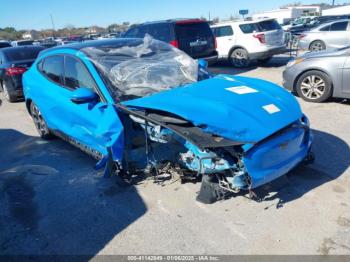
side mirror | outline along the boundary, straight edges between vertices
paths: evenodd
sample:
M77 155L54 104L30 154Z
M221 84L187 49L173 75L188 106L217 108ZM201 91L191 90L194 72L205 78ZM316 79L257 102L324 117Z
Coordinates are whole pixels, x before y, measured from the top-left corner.
M208 65L208 62L207 61L203 59L199 59L198 61L198 65L200 69L207 69Z
M90 103L98 100L98 95L90 89L89 88L81 87L72 92L71 102L78 104Z

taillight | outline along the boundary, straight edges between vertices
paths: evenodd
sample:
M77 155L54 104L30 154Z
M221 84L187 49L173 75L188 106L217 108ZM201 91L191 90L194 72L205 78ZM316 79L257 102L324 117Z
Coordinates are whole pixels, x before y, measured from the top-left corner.
M170 44L171 45L177 48L179 48L179 44L177 40L173 40L169 42Z
M265 44L266 43L265 38L265 34L256 34L258 35L253 35L254 37L255 38L259 40L261 42L259 43Z
M215 49L217 49L217 41L216 37L214 37L214 41Z
M6 75L9 76L20 75L24 73L26 70L27 72L27 68L23 67L9 67L11 68L7 68L6 71Z
M305 34L301 34L297 37L300 39L304 38L306 35Z

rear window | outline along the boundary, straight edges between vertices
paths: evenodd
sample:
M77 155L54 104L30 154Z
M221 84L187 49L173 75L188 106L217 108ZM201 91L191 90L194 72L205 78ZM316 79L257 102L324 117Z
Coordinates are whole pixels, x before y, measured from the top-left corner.
M178 39L191 39L201 37L206 37L213 36L213 34L208 24L206 23L180 23L175 25L175 29L176 35Z
M4 51L4 53L8 61L12 61L29 60L35 60L38 55L43 49L44 48L11 48Z
M248 34L248 33L259 32L264 32L268 31L277 30L281 29L281 26L274 20L265 20L267 21L263 21L256 23L242 24L239 26L243 33Z

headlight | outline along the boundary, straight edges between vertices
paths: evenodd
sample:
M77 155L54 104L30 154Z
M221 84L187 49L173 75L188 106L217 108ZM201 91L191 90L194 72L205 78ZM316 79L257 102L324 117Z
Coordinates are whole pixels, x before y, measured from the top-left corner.
M288 61L287 67L291 67L292 66L300 63L304 61L306 59L302 58L297 58L293 60L289 62Z

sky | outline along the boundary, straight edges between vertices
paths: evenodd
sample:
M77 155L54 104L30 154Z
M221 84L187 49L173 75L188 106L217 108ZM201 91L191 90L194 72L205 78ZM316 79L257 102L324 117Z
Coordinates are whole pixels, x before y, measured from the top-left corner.
M23 29L43 29L52 28L50 15L52 15L54 23L56 29L71 25L78 27L97 25L105 27L113 23L120 23L127 21L134 23L163 19L175 18L208 17L209 11L212 17L228 18L232 15L237 15L240 9L248 9L250 14L257 12L275 9L285 4L296 2L296 0L0 0L0 28L9 26L14 27L18 30ZM305 4L327 2L331 3L331 0L297 0ZM345 1L336 1L336 3L342 3Z

